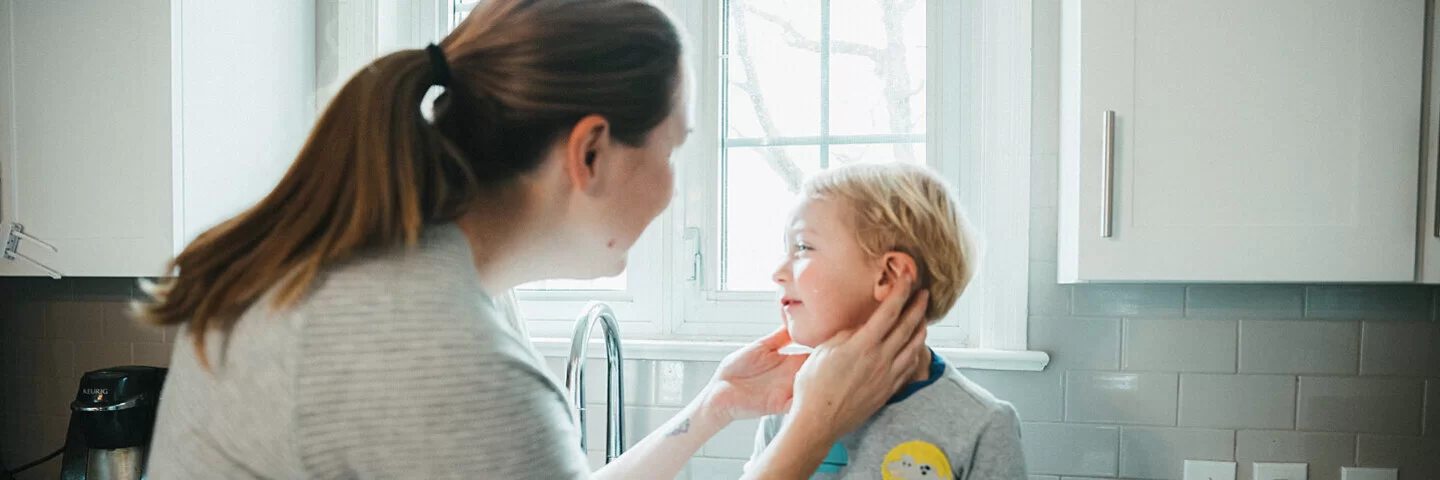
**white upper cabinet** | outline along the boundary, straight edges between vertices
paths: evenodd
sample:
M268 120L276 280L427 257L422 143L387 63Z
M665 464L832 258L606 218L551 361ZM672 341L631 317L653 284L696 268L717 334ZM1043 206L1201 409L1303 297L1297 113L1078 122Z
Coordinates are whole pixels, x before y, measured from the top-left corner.
M1060 280L1066 282L1108 281L1289 282L1410 282L1415 281L1422 65L1425 0L1063 0L1061 105Z
M0 143L0 242L13 221L24 225L24 233L57 247L55 253L28 239L20 241L18 252L66 276L153 276L197 234L252 205L270 191L292 161L314 118L314 2L286 0L244 1L174 0L0 0ZM47 271L21 259L0 262L0 275L44 275Z
M1424 142L1422 150L1423 166L1421 182L1423 189L1420 212L1420 229L1418 237L1420 258L1418 275L1421 283L1440 284L1440 119L1435 118L1440 111L1440 95L1435 94L1436 83L1440 78L1437 74L1437 66L1432 58L1427 66L1425 78L1428 96L1425 100ZM1429 42L1431 53L1440 45L1440 35L1434 35L1432 23Z

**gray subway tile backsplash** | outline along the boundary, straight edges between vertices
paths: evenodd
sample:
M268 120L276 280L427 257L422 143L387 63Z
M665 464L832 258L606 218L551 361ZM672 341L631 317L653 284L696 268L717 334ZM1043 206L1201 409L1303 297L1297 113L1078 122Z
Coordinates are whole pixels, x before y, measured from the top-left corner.
M680 477L692 480L728 480L742 477L745 461L732 459L696 458L690 464L688 470L688 477Z
M1121 322L1118 318L1068 317L1032 317L1029 322L1028 336L1031 349L1045 351L1051 356L1050 368L1063 370L1076 369L1105 370L1116 370L1120 369L1121 337Z
M1313 480L1340 480L1340 466L1355 466L1356 435L1350 434L1300 432L1281 430L1239 430L1236 439L1237 480L1252 480L1253 462L1306 463L1310 465L1308 479Z
M134 363L130 343L90 342L75 342L75 365L76 375L82 375L87 372L117 365L125 365Z
M1057 224L1053 222L1032 222L1030 226L1030 245L1029 258L1034 261L1057 262L1058 240ZM1053 217L1058 215L1056 207L1032 207L1032 217Z
M79 277L70 280L71 285L70 292L72 299L79 301L104 301L123 302L128 301L135 297L135 291L137 280L133 278L95 278Z
M728 458L744 460L749 459L754 450L754 443L759 425L759 420L752 419L735 422L724 429L704 445L701 454L707 457L716 458Z
M67 340L50 340L35 343L33 348L37 348L34 374L40 376L51 377L68 378L74 375L74 343Z
M1241 375L1181 374L1178 419L1179 425L1184 427L1289 429L1294 427L1296 390L1296 378L1292 376L1274 375Z
M1362 330L1362 339L1360 369L1362 375L1440 376L1440 324L1432 322L1364 322Z
M105 322L104 318L105 302L87 302L68 300L51 304L48 317L42 320L47 328L46 337L80 341L102 341L106 339L104 329Z
M108 341L143 342L164 342L164 331L159 327L143 324L131 314L131 305L127 302L104 302L103 306L104 326L104 338Z
M1024 423L1022 427L1022 439L1029 472L1035 474L1090 476L1115 476L1118 471L1119 428L1114 426L1054 423Z
M1198 321L1194 320L1148 320L1126 319L1124 323L1122 365L1124 371L1205 372L1232 373L1236 371L1238 321L1231 320Z
M1072 297L1075 287L1070 285L1058 285L1057 280L1057 264L1053 262L1047 262L1031 261L1030 266L1030 276L1028 284L1028 309L1030 315L1061 316L1067 316L1071 314L1071 305Z
M171 356L173 352L173 344L163 343L134 343L132 346L132 354L133 362L140 365L144 365L168 367L170 363ZM189 344L185 344L187 349Z
M1235 451L1235 431L1213 429L1135 427L1121 427L1120 476L1128 478L1180 479L1183 469L1183 461L1187 459L1198 460L1233 461Z
M966 370L962 373L971 380L981 385L993 394L1012 403L1021 419L1025 421L1057 422L1062 420L1064 404L1063 388L1064 374L1054 371L1032 372L1016 372L981 370Z
M1421 429L1424 391L1424 382L1418 379L1346 377L1318 377L1300 376L1298 394L1297 429L1304 431L1343 432L1418 435Z
M1362 467L1399 468L1399 480L1434 480L1440 477L1440 438L1428 438L1393 436L1360 435L1358 439L1357 464Z
M1304 311L1304 288L1299 286L1265 285L1196 285L1187 288L1185 316L1197 318L1257 319L1289 319L1302 318Z
M31 340L40 339L45 336L45 322L36 319L46 318L48 305L40 302L0 301L0 332L5 340Z
M1072 371L1066 373L1065 396L1065 420L1073 422L1154 425L1176 425L1178 375L1170 373L1107 372Z
M6 339L0 343L0 362L4 362L0 367L0 375L9 376L30 376L35 375L37 370L36 361L39 350L38 343Z
M1391 285L1387 286L1329 285L1307 287L1306 300L1306 318L1333 320L1398 321L1425 321L1433 317L1434 301L1434 288L1427 286Z
M1079 316L1135 316L1158 317L1180 317L1184 314L1185 287L1178 285L1076 285L1074 289L1073 314Z
M1360 326L1358 322L1282 321L1262 321L1242 320L1240 324L1239 372L1244 373L1316 374L1352 375L1356 373L1359 361L1360 341Z

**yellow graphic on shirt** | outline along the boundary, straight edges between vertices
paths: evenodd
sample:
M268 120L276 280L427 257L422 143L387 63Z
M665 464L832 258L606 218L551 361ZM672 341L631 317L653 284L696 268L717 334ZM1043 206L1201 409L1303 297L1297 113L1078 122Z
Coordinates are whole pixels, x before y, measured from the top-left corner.
M893 448L884 458L882 474L884 480L921 480L944 479L948 480L952 478L952 471L944 452L933 444L918 440L903 443Z

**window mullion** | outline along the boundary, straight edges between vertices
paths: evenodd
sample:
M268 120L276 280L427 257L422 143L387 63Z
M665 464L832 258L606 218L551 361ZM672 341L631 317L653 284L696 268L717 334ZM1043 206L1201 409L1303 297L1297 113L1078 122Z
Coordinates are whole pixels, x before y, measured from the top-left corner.
M821 169L827 169L829 165L830 103L830 71L831 55L830 0L820 0L820 63L820 136L822 141L819 146L819 160Z

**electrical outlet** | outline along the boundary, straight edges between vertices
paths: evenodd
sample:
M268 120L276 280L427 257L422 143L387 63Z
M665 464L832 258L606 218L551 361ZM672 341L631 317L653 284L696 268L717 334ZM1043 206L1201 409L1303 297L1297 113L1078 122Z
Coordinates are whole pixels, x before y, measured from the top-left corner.
M1372 468L1342 467L1342 480L1397 480L1398 470L1391 468Z
M1255 462L1253 468L1253 480L1307 480L1308 469L1308 465L1304 463L1269 463Z
M1235 480L1236 476L1236 463L1231 462L1184 460L1183 480Z

